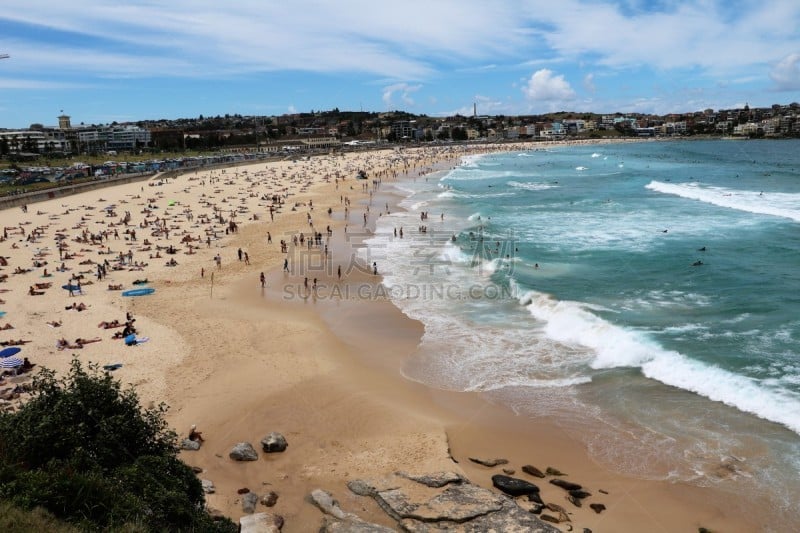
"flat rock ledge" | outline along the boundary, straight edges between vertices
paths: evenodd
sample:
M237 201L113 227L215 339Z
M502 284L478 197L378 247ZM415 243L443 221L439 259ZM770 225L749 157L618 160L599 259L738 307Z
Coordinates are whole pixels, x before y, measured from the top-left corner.
M241 517L239 522L240 526L240 533L280 533L284 521L282 517L278 515L271 515L267 513L257 513L246 515Z
M453 531L469 533L482 533L488 531L545 533L560 533L559 529L544 522L518 505L508 496L475 485L456 473L444 472L422 475L412 475L400 472L386 478L377 480L353 480L347 483L350 490L357 495L372 497L401 530L414 533ZM357 516L343 511L329 493L318 489L312 493L311 499L326 515L321 531L354 533L391 531L383 526L363 522Z

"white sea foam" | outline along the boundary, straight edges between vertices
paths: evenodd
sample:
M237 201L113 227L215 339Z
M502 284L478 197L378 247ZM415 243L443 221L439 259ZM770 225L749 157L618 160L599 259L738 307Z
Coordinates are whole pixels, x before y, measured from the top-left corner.
M559 186L551 184L536 182L524 182L510 181L506 184L512 187L522 189L533 191L545 190L555 188Z
M474 155L462 156L460 167L477 167L481 159L485 158L489 154L476 154Z
M590 156L593 158L597 158L601 157L601 154L599 153L594 153Z
M477 167L473 168L459 168L441 178L440 182L449 181L464 181L487 180L515 177L517 174L513 171L495 171L478 169Z
M580 166L579 166L574 169L578 171L583 171L588 170L588 167Z
M760 417L783 425L800 435L800 398L791 392L767 386L762 382L728 372L717 367L712 367L686 357L675 352L664 352L642 365L642 372L646 376L666 384L688 390Z
M800 194L794 193L770 193L764 194L759 191L738 190L721 187L703 186L696 182L677 184L652 181L645 188L658 192L695 200L727 208L758 214L787 218L800 222Z
M578 345L591 349L594 355L591 366L596 369L623 367L639 367L645 376L669 385L687 390L774 422L779 423L800 434L800 396L785 390L769 387L762 382L693 360L675 351L666 350L643 334L617 326L590 312L585 304L578 302L560 301L549 295L535 291L518 294L519 300L536 319L544 323L543 330L552 339L567 345Z
M503 192L479 194L473 194L451 190L447 190L438 194L436 198L445 199L453 199L462 198L466 199L481 198L503 197L512 196L516 193L512 192Z

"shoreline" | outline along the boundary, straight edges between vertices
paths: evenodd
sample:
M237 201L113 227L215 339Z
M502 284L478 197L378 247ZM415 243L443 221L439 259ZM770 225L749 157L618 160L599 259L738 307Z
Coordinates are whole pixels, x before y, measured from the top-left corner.
M201 477L214 480L218 493L208 496L209 505L234 517L242 516L235 489L245 486L260 492L274 488L281 496L273 510L287 519L285 531L302 531L319 526L321 514L304 500L315 487L332 491L346 510L364 509L363 518L393 526L374 503L348 493L344 479L387 475L398 468L419 472L457 468L474 482L490 487L489 475L502 471L469 463L468 456L505 456L516 470L526 463L557 467L571 474L569 478L611 492L604 500L609 509L599 516L589 509L573 510L574 525L619 531L639 529L645 523L667 530L701 526L728 531L753 530L760 523L755 515L724 512L724 492L635 479L610 472L593 462L581 445L568 437L555 424L537 420L534 428L520 422L520 418L481 394L444 392L429 388L391 372L415 348L422 333L421 325L405 316L390 300L287 305L279 299L263 297L257 282L259 270L268 273L272 285L283 279L278 240L307 227L305 205L288 212L289 201L314 201L314 216L327 225L326 201L338 216L340 208L334 184L321 181L303 191L304 178L297 179L297 189L271 224L262 211L260 221L244 224L236 235L215 241L215 248L198 247L195 257L180 256L180 268L162 269L152 275L157 298L93 302L92 314L132 311L152 341L136 348L136 361L122 347L108 357L126 361L120 379L133 378L144 402L166 399L173 408L166 418L180 432L196 422L207 440L199 452L182 452L182 459L205 470ZM291 445L286 453L245 466L226 459L230 446L244 439L254 442L270 431L282 431ZM249 251L252 267L235 260L234 248ZM225 253L222 270L215 271L211 253ZM369 274L357 274L349 282L380 283ZM64 326L87 334L82 318ZM347 222L330 218L336 236ZM224 175L216 174L218 187L205 190L225 190ZM563 500L563 493L545 488L554 501ZM264 231L272 231L273 245L264 245ZM343 261L338 246L334 244L332 261ZM90 358L99 356L91 347L81 352ZM248 198L228 195L228 205ZM217 274L211 295L209 274ZM141 372L144 365L156 368L150 374ZM388 200L389 192L380 191L377 197ZM54 314L43 307L33 313ZM294 164L285 164L284 179ZM359 183L347 175L347 186ZM311 161L307 173L317 173ZM459 462L453 465L448 449ZM48 365L45 357L34 362ZM175 181L192 179L186 174Z

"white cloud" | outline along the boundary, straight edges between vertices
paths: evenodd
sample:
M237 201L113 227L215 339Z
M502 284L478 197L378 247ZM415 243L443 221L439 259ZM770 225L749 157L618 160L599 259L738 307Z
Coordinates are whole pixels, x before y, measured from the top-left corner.
M395 104L393 100L395 93L398 93L401 100L404 104L410 107L413 107L415 103L410 95L422 88L422 85L410 85L406 83L398 83L383 88L383 92L382 99L387 108L393 107Z
M75 34L74 42L91 41L93 47L116 51L137 63L140 57L173 58L176 62L195 65L202 74L254 72L280 70L365 73L395 79L421 79L433 74L436 61L493 60L497 57L512 57L515 47L525 44L525 36L517 31L525 24L518 17L515 2L486 3L479 0L409 0L376 8L371 0L349 0L334 3L315 0L294 0L290 2L265 2L257 0L237 0L227 3L205 0L174 0L164 3L147 0L131 0L121 3L93 0L74 0L67 5L53 0L5 0L0 20L26 24L33 28L29 35L45 35L49 29ZM104 70L115 71L129 64L109 57ZM160 71L180 76L193 75L185 69ZM509 31L503 40L495 39L497 27ZM65 51L64 55L80 60L81 55ZM34 44L34 37L26 37L24 46ZM51 61L52 68L59 68L59 61ZM132 75L143 75L137 70Z
M778 89L783 91L796 90L800 90L800 53L794 53L788 55L784 58L774 67L770 73L770 77L775 83Z
M522 90L528 100L543 102L561 102L571 100L575 98L575 92L567 81L565 80L563 75L557 75L548 69L540 69L531 76L526 85Z
M0 89L21 90L53 90L76 89L83 89L91 87L92 85L66 82L55 82L38 80L22 79L0 78Z
M660 7L649 5L647 9L623 10L618 3L577 0L562 0L548 3L533 2L525 5L528 17L540 23L538 34L550 50L562 57L578 60L589 54L597 64L615 68L646 66L659 70L701 68L708 72L744 72L775 57L781 57L799 48L800 34L796 30L800 21L800 4L794 0L764 0L760 2L735 3L735 9L725 0L689 0L663 3Z

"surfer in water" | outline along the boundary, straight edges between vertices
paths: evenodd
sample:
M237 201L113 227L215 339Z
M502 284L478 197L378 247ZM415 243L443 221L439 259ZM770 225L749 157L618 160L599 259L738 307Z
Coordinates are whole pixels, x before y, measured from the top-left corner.
M698 260L693 263L692 262L692 266L702 266L704 263L702 261Z

